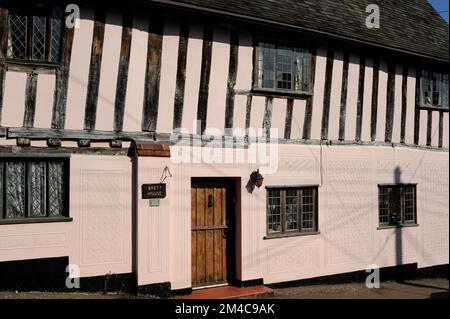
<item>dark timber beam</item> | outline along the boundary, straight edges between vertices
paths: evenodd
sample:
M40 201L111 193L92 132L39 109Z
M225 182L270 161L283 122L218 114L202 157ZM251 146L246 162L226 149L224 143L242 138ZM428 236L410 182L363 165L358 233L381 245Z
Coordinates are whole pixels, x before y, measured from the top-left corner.
M356 131L355 141L359 141L361 140L363 113L364 94L365 78L366 58L364 55L360 55L359 79L358 90L357 108Z
M159 93L161 62L162 51L163 21L160 17L152 16L149 24L148 45L145 81L144 98L142 120L142 126L141 124L142 131L156 131L158 111Z
M74 28L69 28L65 27L64 32L61 53L61 59L60 68L56 69L55 85L53 106L51 127L56 129L60 129L64 128L65 124L66 111L67 97L71 57L74 33Z
M235 30L231 30L230 46L229 69L227 85L226 105L225 116L225 128L233 128L234 105L235 99L235 87L237 75L238 61L239 37L239 32Z
M416 70L416 83L415 96L414 117L414 144L417 145L419 144L419 140L420 120L420 113L419 104L420 106L421 82L422 71L419 67Z
M247 97L246 106L246 111L245 124L246 134L248 137L249 132L248 131L250 127L251 112L252 102L252 95L248 95Z
M329 118L330 102L332 83L332 78L334 59L334 50L328 49L327 55L326 70L325 75L324 94L323 107L321 132L321 136L323 140L328 140L328 128Z
M273 98L271 97L267 97L265 103L265 109L262 126L264 134L264 137L269 138L270 138L270 133L272 116L273 106Z
M392 140L393 124L395 104L394 102L395 96L395 87L396 63L389 63L388 68L387 92L386 99L386 115L385 138L385 142L391 142Z
M90 65L87 89L84 124L84 129L89 130L95 129L96 119L96 114L98 98L100 77L103 46L105 26L105 12L101 10L96 10L95 14L95 18L91 54Z
M4 90L6 70L6 61L8 36L8 9L4 8L0 8L0 125L1 127L2 114L3 102Z
M310 139L311 131L311 126L313 106L313 95L306 99L306 104L304 120L303 131L302 135L303 139ZM309 56L310 68L309 81L309 87L311 92L315 91L314 90L315 74L316 63L317 47L312 47Z
M444 116L443 112L439 112L439 134L438 147L442 148L443 146L443 135L444 133L443 128L443 124Z
M183 111L185 90L186 70L187 58L187 52L189 36L189 25L184 20L180 26L180 32L178 52L176 83L174 106L173 129L181 128L182 122Z
M400 139L400 143L404 144L405 142L406 126L407 106L407 87L408 71L408 67L407 65L403 65L402 80L402 99L401 120L401 128Z
M293 113L293 109L294 101L292 98L288 98L290 99L287 99L287 106L285 123L284 138L285 139L290 139L291 135L292 123Z
M30 128L34 126L35 115L36 103L37 76L37 74L32 72L27 74L27 77L25 93L25 109L24 114L23 127Z
M348 52L344 52L343 71L342 80L341 93L340 108L339 131L339 140L344 140L345 138L345 126L346 114L347 100L348 80L349 58L349 54Z
M427 113L427 129L426 140L426 144L427 146L431 146L432 138L433 134L432 129L432 112L434 111L428 110Z
M123 21L121 44L117 81L116 88L113 130L117 132L122 131L123 127L123 123L125 107L126 94L128 79L128 73L130 57L130 53L132 36L132 17L129 15L125 15Z
M378 58L374 58L373 67L372 91L371 112L371 141L375 141L376 139L377 119L378 101L378 97L379 75L379 64L380 62Z
M203 35L202 62L201 69L201 76L200 81L198 101L197 116L197 120L201 121L201 131L196 133L203 133L206 128L207 112L207 108L209 93L209 84L211 69L212 45L214 31L212 26L206 25L204 26Z
M154 134L143 132L123 132L103 131L91 130L93 131L81 130L70 130L66 129L62 130L55 129L33 128L9 128L6 133L6 138L27 138L33 140L55 139L68 140L86 140L86 142L82 142L82 144L86 144L88 140L93 141L107 141L116 140L131 141L140 139L145 140L154 140Z

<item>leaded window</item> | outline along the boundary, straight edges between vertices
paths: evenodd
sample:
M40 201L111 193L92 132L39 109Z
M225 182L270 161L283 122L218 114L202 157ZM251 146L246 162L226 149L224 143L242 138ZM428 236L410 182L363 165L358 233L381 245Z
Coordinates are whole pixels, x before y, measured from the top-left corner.
M421 80L421 106L437 107L449 109L448 97L449 81L448 74L441 73L427 70L423 70Z
M267 193L267 231L268 235L291 234L302 232L314 232L318 230L317 208L318 192L318 188L314 186L304 187L268 188Z
M68 161L65 159L48 159L48 160L25 158L2 158L0 161L0 219L9 220L17 220L31 218L60 217L68 217Z
M255 89L262 89L297 92L310 92L310 56L308 48L291 47L278 45L267 43L260 43L256 49L256 56L257 54L255 69Z
M416 211L416 185L405 185L401 184L399 185L379 185L379 225L382 226L400 225L409 224L416 224L417 220Z
M38 62L45 62L58 63L60 59L64 24L63 23L64 13L61 7L56 7L51 10L31 14L26 12L11 10L9 16L8 44L7 57L11 60L18 60Z

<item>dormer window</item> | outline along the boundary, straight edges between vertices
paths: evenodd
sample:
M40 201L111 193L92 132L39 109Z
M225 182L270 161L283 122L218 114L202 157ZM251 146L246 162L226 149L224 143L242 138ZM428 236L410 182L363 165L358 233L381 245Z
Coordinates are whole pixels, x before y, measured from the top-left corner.
M436 107L448 109L449 108L448 99L448 88L449 84L448 79L448 74L441 73L427 70L423 70L421 80L421 106L430 107Z
M59 64L63 30L63 19L64 13L62 9L58 7L48 11L41 10L31 13L19 11L11 10L9 16L8 44L7 57L10 62L40 63L44 62L55 63Z
M310 82L310 54L307 48L292 47L260 42L256 49L256 57L254 89L273 91L278 91L292 93L308 93L311 91Z

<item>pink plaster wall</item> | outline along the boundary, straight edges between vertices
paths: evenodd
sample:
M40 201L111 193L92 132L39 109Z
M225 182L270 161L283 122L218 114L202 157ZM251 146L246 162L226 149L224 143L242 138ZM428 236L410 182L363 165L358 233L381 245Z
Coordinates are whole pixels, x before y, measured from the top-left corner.
M191 25L190 30L190 37L188 43L186 73L185 90L183 112L182 123L182 127L186 129L190 132L194 132L193 126L193 122L195 122L197 118L198 97L201 72L201 60L203 43L202 39L203 35L203 28L199 25Z
M126 96L123 129L125 131L141 131L141 124L142 108L144 96L145 68L147 57L148 31L148 22L146 18L139 16L134 19L133 23L132 38L130 52L130 60L129 64Z
M394 110L393 114L392 135L392 143L400 143L401 127L402 100L402 80L403 66L400 64L396 64L396 71L394 81Z
M360 57L354 54L350 54L349 59L348 79L347 96L346 114L345 125L345 140L354 140L356 135L357 106L358 91L359 81L359 68Z
M291 139L301 139L303 136L303 131L305 112L306 105L306 101L304 100L295 100L294 103L293 110L293 114L291 128Z
M65 129L83 129L84 125L84 114L86 99L88 78L90 63L90 59L94 24L93 19L94 15L92 10L81 8L83 15L80 20L80 27L75 29L72 50L67 97Z
M208 101L208 108L206 126L216 129L223 135L225 124L225 108L227 88L229 59L230 51L230 32L216 27L214 34L213 40L211 62L211 72L209 84L209 96L211 97Z
M362 141L371 141L371 119L372 99L373 77L373 58L367 57L366 62L364 84L364 89L363 110L362 117L361 138Z
M287 100L285 99L273 99L272 118L271 125L271 129L275 129L279 132L277 134L279 138L283 138L284 136L284 131L286 119L287 104Z
M337 140L339 137L340 104L341 98L342 81L343 69L343 51L336 51L335 53L333 66L332 77L332 84L331 89L328 128L328 139L333 140Z
M317 50L314 86L313 111L312 115L311 126L311 139L321 139L321 128L323 108L324 88L325 71L326 67L327 53L327 49L324 47L318 47Z
M65 256L69 256L69 262L80 266L80 276L85 277L103 275L110 273L128 273L132 271L131 211L131 168L130 159L126 157L73 155L70 160L70 207L69 214L74 220L70 222L5 225L0 226L0 261L16 260Z
M164 33L162 47L161 67L160 78L159 105L157 122L157 126L156 128L158 132L167 133L172 132L173 124L174 104L176 80L179 35L179 25L177 22L170 20L166 20L164 26Z
M25 97L25 89L27 78L27 74L18 72L7 71L5 77L3 104L1 125L5 127L21 127L23 124L24 109Z
M173 290L190 287L191 248L190 243L190 177L240 177L240 201L241 211L238 215L239 229L237 255L239 261L237 278L244 280L263 278L265 283L300 279L360 270L373 263L386 267L395 265L398 261L395 239L395 229L378 230L378 184L392 183L396 180L395 171L400 170L400 182L418 184L418 212L419 226L402 229L402 245L401 256L403 264L417 262L420 267L444 263L448 258L448 197L448 178L447 157L445 153L387 147L322 147L322 158L319 146L279 145L279 167L275 174L265 174L264 185L319 185L319 234L315 235L267 240L262 240L266 233L266 190L257 188L251 195L245 188L249 173L261 164L216 164L212 165L192 164L175 165L166 160L153 158L139 159L139 183L158 181L163 168L168 165L173 175L168 181L168 197L161 201L161 208L149 208L147 201L139 200L140 217L139 239L142 243L138 255L143 259L139 263L139 268L145 274L138 276L140 284L145 284L170 280ZM434 192L434 205L426 206L428 192ZM431 231L436 237L427 236ZM201 151L195 148L192 152Z
M379 73L378 94L377 113L376 136L376 141L384 142L385 140L386 111L387 79L388 78L387 71L387 62L382 60L381 60L379 64Z
M54 93L55 83L55 75L51 74L39 74L37 82L36 101L35 120L34 127L43 128L47 128L51 126Z
M122 29L122 16L115 14L109 14L106 16L105 27L105 32L102 55L101 69L99 87L97 108L96 129L100 130L109 131L113 131L115 99L115 94L111 94L111 89L114 93L117 83L117 77L121 47Z
M413 67L408 67L407 88L407 110L406 115L405 138L405 144L414 144L414 127L415 105L415 94L416 86L415 88L416 80L416 69Z

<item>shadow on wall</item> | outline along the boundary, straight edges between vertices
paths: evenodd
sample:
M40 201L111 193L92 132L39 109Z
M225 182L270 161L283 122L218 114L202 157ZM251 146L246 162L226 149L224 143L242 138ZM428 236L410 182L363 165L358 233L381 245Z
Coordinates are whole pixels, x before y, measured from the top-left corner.
M398 266L403 264L403 257L402 236L402 227L396 227L395 230L395 243L396 261L396 265ZM394 181L396 185L400 184L401 182L401 171L400 167L397 166L394 171ZM398 267L398 271L396 274L396 281L401 282L403 282L405 278L404 277L403 271L401 267ZM401 210L399 213L402 214Z

